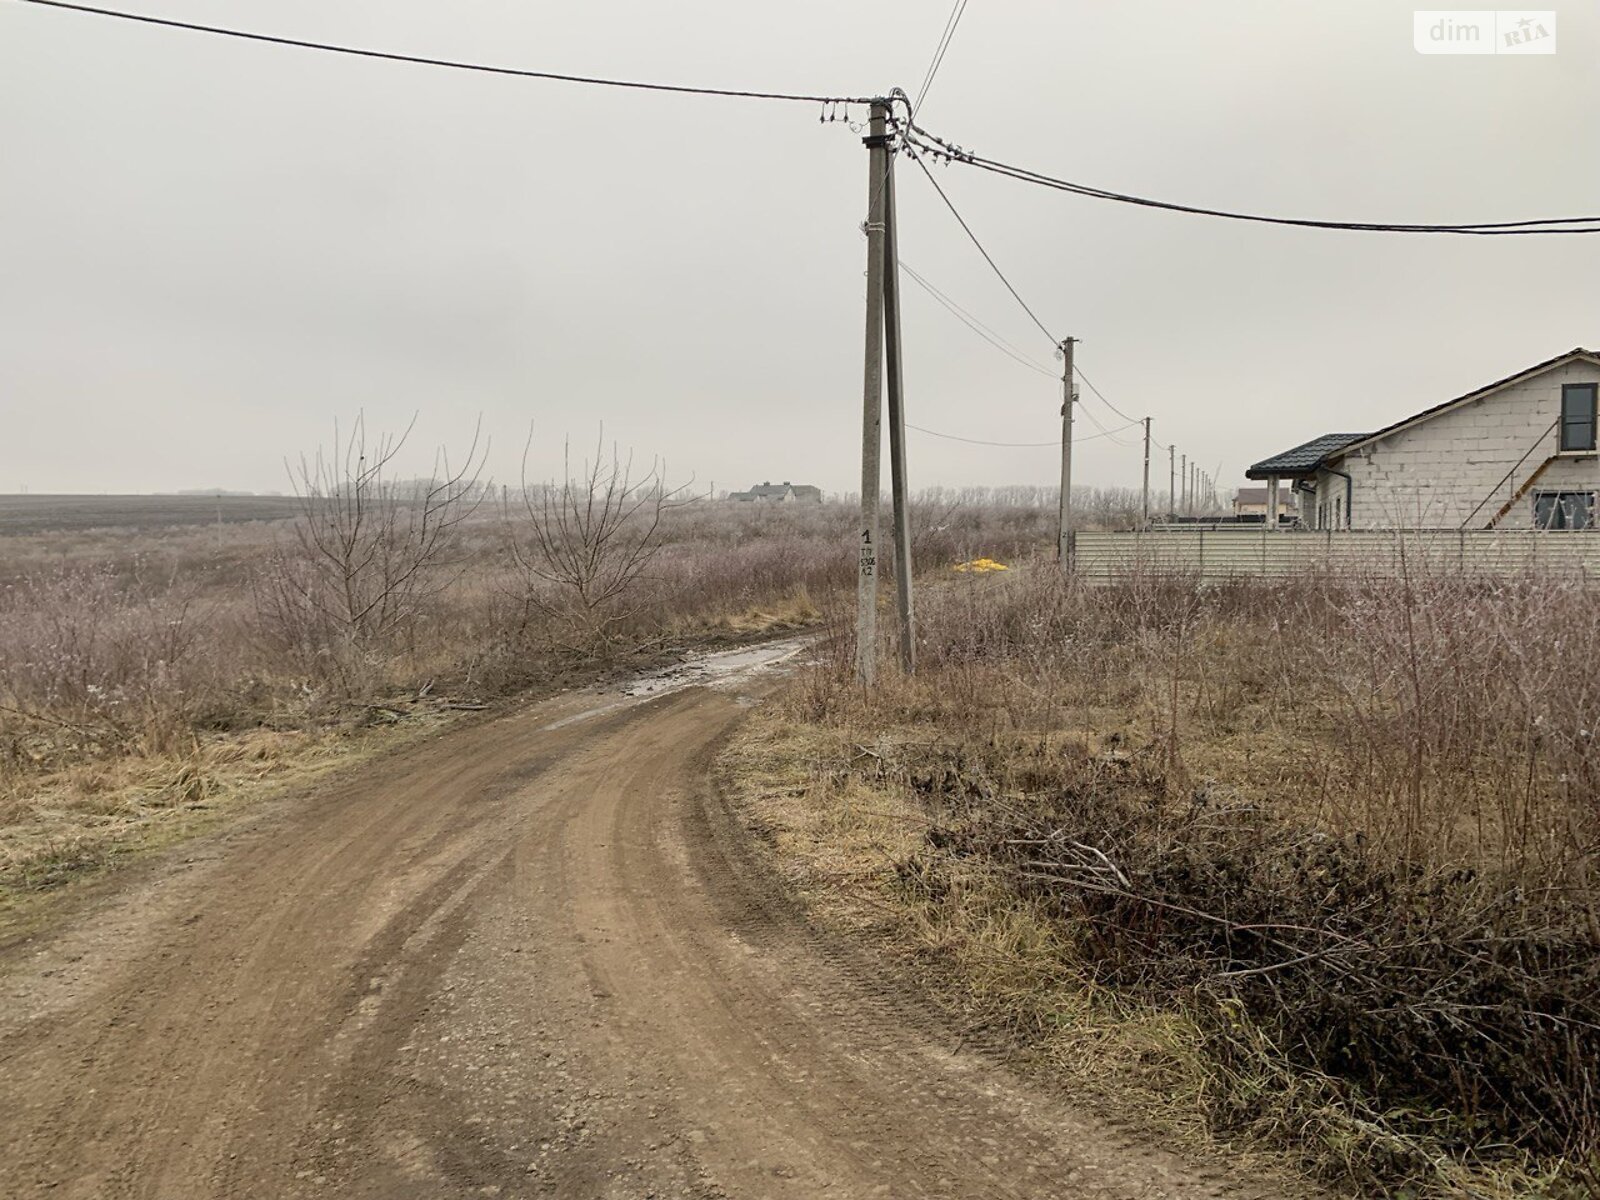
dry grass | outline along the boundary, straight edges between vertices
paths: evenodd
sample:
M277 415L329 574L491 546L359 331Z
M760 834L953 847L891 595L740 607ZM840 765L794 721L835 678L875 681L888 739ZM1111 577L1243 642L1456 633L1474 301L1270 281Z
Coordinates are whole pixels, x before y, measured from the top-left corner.
M687 648L801 627L818 617L812 594L827 593L848 570L849 512L827 506L790 514L751 514L718 507L669 513L665 545L609 612L603 637L531 610L506 548L514 531L488 510L456 529L398 620L351 635L312 604L286 604L281 581L308 552L292 523L126 530L112 537L79 529L74 508L60 531L5 538L0 589L0 924L15 925L24 909L137 850L206 826L221 812L450 717L450 704L483 704L505 695L539 692L670 659Z
M417 721L376 723L356 731L335 728L294 731L253 730L196 737L187 753L106 758L37 775L26 789L14 789L0 808L0 932L9 937L25 932L58 893L137 855L208 831L251 804L315 782L331 772L393 749L413 736L436 729L451 719L440 711Z
M854 509L844 505L749 505L701 502L666 508L623 592L577 614L557 583L527 577L527 514L461 484L463 518L427 542L396 508L418 485L343 477L337 456L326 461L308 508L296 500L22 498L0 512L0 820L0 908L16 909L119 860L127 850L178 835L281 778L348 758L447 711L439 705L538 692L669 659L687 646L735 641L814 625L854 581ZM1011 555L1050 539L1038 495L974 493L924 496L916 532L918 552L933 561L960 561L986 546ZM646 528L629 517L612 533L637 549ZM341 557L327 535L336 526L351 534L355 553ZM347 528L337 523L360 511L380 519Z
M1084 1106L1199 1153L1227 1153L1236 1165L1266 1179L1286 1175L1279 1156L1218 1137L1206 1120L1203 1095L1213 1084L1201 1028L1180 1011L1139 1003L1071 968L1071 952L1052 916L1019 894L1005 875L977 858L946 865L934 894L922 873L931 822L914 793L875 775L875 765L898 745L891 734L861 745L845 731L794 721L795 711L771 706L751 714L718 762L718 782L767 846L774 863L813 915L838 932L870 941L937 997L968 1040L1023 1053L1023 1060ZM849 765L866 759L867 774Z
M1456 579L1202 589L1182 579L1131 580L1119 588L1078 591L1046 569L957 578L923 599L922 673L863 696L849 680L850 647L842 625L773 727L744 760L756 813L785 854L810 864L796 881L894 932L973 1020L1043 1055L1078 1093L1122 1094L1185 1134L1293 1150L1305 1168L1371 1196L1587 1195L1599 1113L1593 1065L1600 1053L1600 894L1597 792L1588 736L1600 711L1590 665L1600 637L1587 591L1534 579L1487 583ZM763 753L787 762L782 789L758 781Z

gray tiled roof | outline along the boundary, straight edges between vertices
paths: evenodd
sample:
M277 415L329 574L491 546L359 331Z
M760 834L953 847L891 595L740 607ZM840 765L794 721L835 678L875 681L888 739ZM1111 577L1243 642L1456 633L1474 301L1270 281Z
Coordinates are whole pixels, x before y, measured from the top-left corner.
M1275 475L1281 477L1303 476L1313 472L1328 458L1349 446L1368 437L1365 433L1326 434L1252 465L1245 473L1249 479L1266 479Z

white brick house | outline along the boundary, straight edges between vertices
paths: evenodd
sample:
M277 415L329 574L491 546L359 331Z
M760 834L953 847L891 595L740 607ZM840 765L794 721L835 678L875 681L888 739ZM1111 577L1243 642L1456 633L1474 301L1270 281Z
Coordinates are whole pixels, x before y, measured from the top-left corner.
M1600 391L1600 353L1578 348L1404 419L1371 434L1328 434L1252 465L1246 476L1268 482L1269 491L1286 484L1297 498L1300 525L1307 528L1509 528L1574 529L1600 526L1600 456L1597 452L1597 395Z

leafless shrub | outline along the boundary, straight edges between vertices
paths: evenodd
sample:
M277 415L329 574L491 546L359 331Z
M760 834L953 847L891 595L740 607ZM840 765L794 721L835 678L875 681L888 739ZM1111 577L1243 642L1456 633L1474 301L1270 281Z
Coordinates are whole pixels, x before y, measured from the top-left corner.
M216 614L198 605L192 592L167 580L120 582L112 571L102 568L60 568L30 576L0 591L0 737L5 739L3 758L14 770L36 760L48 763L127 750L159 752L179 745L206 704L216 681L200 642Z
M664 469L654 461L644 475L635 477L631 453L625 458L614 445L608 457L602 441L576 474L572 468L570 441L564 449L563 479L534 486L527 481L525 456L519 511L506 505L507 545L522 582L520 599L526 611L536 611L569 627L582 648L604 648L633 613L626 601L662 547L662 522L667 510L689 503L688 485L672 487L665 482Z
M476 432L463 460L453 468L445 450L437 451L431 477L404 481L391 476L393 467L412 431L411 425L397 437L385 433L369 443L364 417L359 417L347 437L335 430L332 447L301 459L291 474L302 512L293 527L293 545L282 548L256 585L259 611L268 628L310 673L335 680L346 692L368 691L384 658L409 635L424 608L460 575L452 556L460 526L474 514L484 498L479 483L485 450Z

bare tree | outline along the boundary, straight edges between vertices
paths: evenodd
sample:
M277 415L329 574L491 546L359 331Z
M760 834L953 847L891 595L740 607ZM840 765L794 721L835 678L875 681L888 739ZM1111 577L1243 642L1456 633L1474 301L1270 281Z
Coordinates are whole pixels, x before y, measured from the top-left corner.
M436 450L433 472L427 479L392 479L391 470L414 428L415 418L399 436L384 434L370 442L362 415L346 437L335 427L333 444L288 469L300 506L291 550L278 554L272 575L257 592L264 617L311 653L338 651L335 667L343 674L366 665L413 622L423 605L455 581L448 562L458 526L476 511L487 492L479 483L487 450L476 428L464 461L453 466L445 449Z
M623 457L615 445L607 458L601 433L592 459L585 460L580 471L574 473L569 440L564 447L562 480L529 485L524 451L520 512L506 504L509 553L521 577L524 612L538 611L576 625L585 637L604 643L629 613L622 603L661 548L663 514L669 509L691 501L686 484L670 488L665 481L665 466L653 460L646 474L635 479L632 455Z

